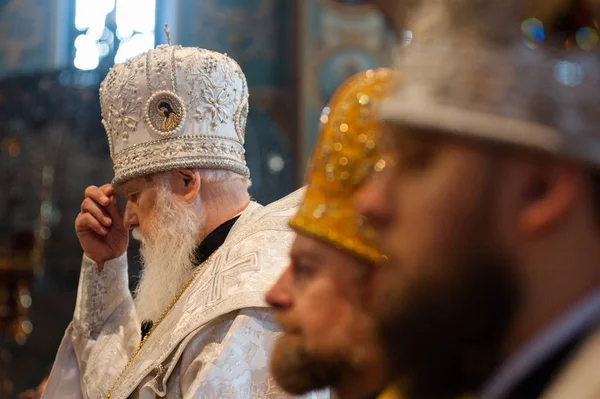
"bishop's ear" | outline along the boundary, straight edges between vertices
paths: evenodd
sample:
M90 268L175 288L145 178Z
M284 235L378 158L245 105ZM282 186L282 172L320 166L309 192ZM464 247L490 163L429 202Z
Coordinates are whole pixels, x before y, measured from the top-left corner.
M171 185L174 194L183 198L184 200L189 201L193 200L198 195L200 188L200 180L198 175L193 169L177 169L172 171L172 178Z

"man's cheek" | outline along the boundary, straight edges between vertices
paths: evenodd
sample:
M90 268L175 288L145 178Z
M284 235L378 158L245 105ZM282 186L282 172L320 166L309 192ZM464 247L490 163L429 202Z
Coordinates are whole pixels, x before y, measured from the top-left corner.
M347 304L334 301L327 306L322 306L321 312L313 315L307 324L307 328L310 328L311 335L317 339L325 340L336 336L340 332L346 331L350 327L351 329L351 309L348 309L349 304Z
M300 333L306 342L308 346L318 346L318 342L324 339L325 335L329 334L328 320L331 316L330 307L326 305L319 308L311 305L310 308L306 308L299 316L303 316L297 320L299 325Z
M389 257L396 258L401 254L401 248L403 239L402 234L403 236L401 225L395 221L394 221L389 230L386 231L381 235L382 249L385 255Z

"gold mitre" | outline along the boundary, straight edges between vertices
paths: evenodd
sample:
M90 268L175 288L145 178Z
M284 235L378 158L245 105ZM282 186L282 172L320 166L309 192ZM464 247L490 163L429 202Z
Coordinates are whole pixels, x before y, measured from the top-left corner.
M377 261L382 260L382 254L378 251L375 231L356 210L352 202L353 194L372 173L386 167L381 144L382 130L373 113L373 107L383 99L392 83L394 74L391 69L366 70L348 79L336 92L321 116L321 130L309 168L307 189L305 197L297 213L290 221L290 226L297 231L316 237L368 260Z

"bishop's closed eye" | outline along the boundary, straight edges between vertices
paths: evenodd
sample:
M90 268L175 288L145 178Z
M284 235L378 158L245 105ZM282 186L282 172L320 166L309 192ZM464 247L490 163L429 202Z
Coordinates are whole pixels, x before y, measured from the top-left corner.
M127 195L127 200L133 203L137 203L138 197L139 199L139 193L135 192L137 193L132 193Z

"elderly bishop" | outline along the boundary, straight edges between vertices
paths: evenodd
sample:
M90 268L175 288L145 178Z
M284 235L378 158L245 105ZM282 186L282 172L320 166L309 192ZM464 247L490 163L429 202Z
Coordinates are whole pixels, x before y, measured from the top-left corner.
M268 357L278 332L272 313L262 298L288 262L287 255L293 236L286 222L297 206L301 193L296 193L266 207L250 201L247 189L250 183L243 147L248 104L247 82L239 66L226 55L202 49L163 45L112 68L100 88L103 123L107 132L115 175L112 184L88 187L74 226L84 253L74 317L64 336L45 393L44 398L249 398L279 398L284 396L269 376ZM140 243L143 272L133 296L128 289L126 249L130 230ZM116 192L128 200L123 214L116 204ZM325 392L311 397L328 397Z

